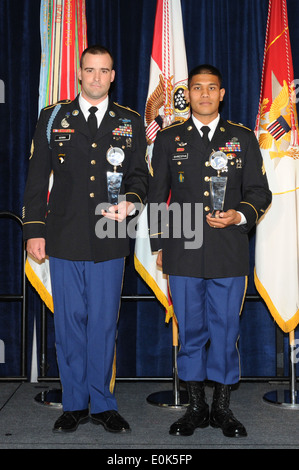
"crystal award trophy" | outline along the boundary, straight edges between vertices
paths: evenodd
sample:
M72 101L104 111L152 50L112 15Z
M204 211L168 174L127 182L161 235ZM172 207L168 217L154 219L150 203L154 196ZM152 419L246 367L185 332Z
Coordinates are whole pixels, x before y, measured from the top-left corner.
M210 186L211 202L213 210L211 215L214 216L216 211L222 211L224 204L227 181L227 177L220 176L221 171L225 170L227 167L227 163L228 159L226 155L220 151L212 153L209 159L211 167L217 170L217 176L212 176L210 179Z
M125 156L124 151L120 148L114 147L110 147L107 153L107 159L110 164L114 167L114 171L107 171L107 180L108 200L109 204L114 205L118 205L118 198L120 191L121 186L122 182L123 174L124 173L116 171L118 166L121 166Z

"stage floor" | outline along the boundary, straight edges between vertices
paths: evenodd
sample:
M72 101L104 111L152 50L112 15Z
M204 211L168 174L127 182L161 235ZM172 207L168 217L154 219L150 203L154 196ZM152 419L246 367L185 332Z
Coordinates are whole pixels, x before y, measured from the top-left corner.
M172 391L172 382L138 381L120 381L115 385L120 414L130 423L132 430L130 434L113 434L105 431L102 426L96 426L90 423L80 425L76 432L68 434L53 434L52 428L55 421L62 412L59 408L38 403L35 398L45 391L59 388L59 383L24 383L0 382L0 449L87 449L104 450L105 460L110 456L115 459L123 450L129 455L136 455L137 450L145 449L149 455L167 451L168 454L191 454L194 450L194 457L198 450L209 449L299 449L299 408L293 409L272 405L263 400L265 393L275 390L283 390L288 388L288 384L242 382L237 390L231 393L231 408L236 416L247 428L248 438L233 439L223 436L222 431L211 427L196 430L193 436L187 437L170 436L168 431L171 424L184 413L184 409L156 406L148 403L147 399L151 394L162 391ZM208 402L211 402L212 390L208 387L207 394Z

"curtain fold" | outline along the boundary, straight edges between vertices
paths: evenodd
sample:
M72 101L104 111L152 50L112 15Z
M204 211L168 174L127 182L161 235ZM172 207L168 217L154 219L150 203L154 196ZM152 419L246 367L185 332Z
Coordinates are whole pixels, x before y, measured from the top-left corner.
M5 90L4 103L0 103L0 139L1 143L0 158L0 211L9 211L21 216L22 202L22 195L24 190L32 136L37 117L40 50L39 23L39 1L30 1L0 0L0 79L4 82ZM5 219L0 219L0 294L21 294L21 278L22 242L21 231L15 222ZM0 302L0 338L5 344L5 362L0 365L0 377L20 376L21 338L21 302ZM35 308L40 308L34 292L29 287L28 292L29 299L27 320L28 330L27 368L30 368L32 325Z

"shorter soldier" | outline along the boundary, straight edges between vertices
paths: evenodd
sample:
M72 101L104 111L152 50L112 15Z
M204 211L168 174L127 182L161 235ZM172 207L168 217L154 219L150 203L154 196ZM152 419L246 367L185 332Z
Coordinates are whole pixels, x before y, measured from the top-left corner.
M243 303L249 271L249 258L248 233L263 214L271 202L271 197L258 144L253 132L241 125L223 120L219 114L219 106L225 95L220 72L212 65L197 66L190 74L186 99L191 103L192 115L186 122L174 124L160 131L155 142L152 164L153 175L150 179L148 201L150 208L148 212L152 252L159 251L158 263L168 275L175 315L178 321L180 345L178 356L178 371L180 379L186 382L190 403L185 415L171 426L170 435L191 435L197 427L211 426L221 428L225 436L238 437L247 435L245 428L234 416L229 408L230 388L239 381L239 356L237 346L239 331L239 318ZM211 413L205 399L204 382L207 378L215 383ZM165 222L156 209L159 204L168 202L170 193L169 212L173 214ZM189 241L192 233L198 242ZM178 218L177 206L182 209Z
M82 91L74 101L64 101L42 110L34 136L28 176L24 199L24 236L29 254L40 261L49 255L54 309L54 316L57 357L63 394L62 399L64 413L54 425L54 432L68 432L76 430L79 424L88 421L90 411L92 423L103 425L106 430L113 432L125 432L130 430L129 424L118 414L114 392L115 376L115 344L125 258L129 253L129 241L123 226L129 213L144 200L147 192L148 172L145 161L146 143L143 121L137 113L110 101L108 93L115 76L112 56L106 48L99 46L91 46L82 53L80 75ZM53 172L53 184L48 201L49 176ZM111 227L105 234L95 228L99 225ZM119 194L124 200L117 204Z

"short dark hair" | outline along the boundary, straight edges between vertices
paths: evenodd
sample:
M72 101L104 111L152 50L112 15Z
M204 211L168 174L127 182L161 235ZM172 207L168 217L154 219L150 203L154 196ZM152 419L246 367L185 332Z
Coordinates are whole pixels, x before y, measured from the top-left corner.
M114 59L110 51L105 47L101 45L95 44L97 45L93 45L86 48L83 52L80 59L80 66L82 69L83 60L85 55L88 53L95 55L100 54L98 55L107 54L111 57L112 63L112 69L114 65Z
M201 64L192 69L189 74L188 79L188 88L189 88L191 80L192 80L193 76L200 74L209 74L217 76L219 80L220 84L220 89L222 86L222 76L220 72L217 68L212 65L208 64Z

